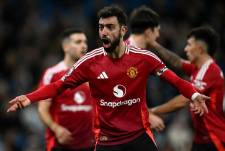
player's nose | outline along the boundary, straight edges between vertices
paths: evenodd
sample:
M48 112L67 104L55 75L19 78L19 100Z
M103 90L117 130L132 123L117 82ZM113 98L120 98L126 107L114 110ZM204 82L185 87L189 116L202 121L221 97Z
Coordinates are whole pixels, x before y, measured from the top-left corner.
M108 32L107 28L104 27L101 32L102 32L102 36L103 36L107 37L109 33L109 30Z

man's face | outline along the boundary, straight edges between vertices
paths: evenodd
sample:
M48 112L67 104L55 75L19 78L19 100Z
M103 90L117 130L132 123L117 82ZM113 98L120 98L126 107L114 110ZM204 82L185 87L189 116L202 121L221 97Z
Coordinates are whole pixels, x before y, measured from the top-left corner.
M64 45L64 49L65 53L71 56L71 58L77 60L85 54L87 50L87 39L85 35L86 34L80 33L74 33L76 34L72 34L69 38L68 40Z
M117 17L113 16L112 17L104 18L100 18L99 21L99 36L103 44L103 46L106 51L107 52L111 52L119 45L120 41L124 35L125 33L124 29L125 27L120 25L117 19Z
M187 43L184 50L185 51L189 61L193 63L196 62L196 61L199 57L201 52L200 45L197 40L193 37L190 37L187 41Z

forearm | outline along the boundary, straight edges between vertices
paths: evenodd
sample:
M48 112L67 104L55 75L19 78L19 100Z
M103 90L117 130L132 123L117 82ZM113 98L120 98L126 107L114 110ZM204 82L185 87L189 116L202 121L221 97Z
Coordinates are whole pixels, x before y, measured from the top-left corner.
M59 125L54 121L53 120L49 113L45 112L41 112L43 113L39 113L39 114L41 118L41 119L46 126L52 130L50 131L53 131L54 133L56 125Z
M43 100L55 97L57 95L62 92L65 88L61 85L64 83L60 80L58 81L57 81L48 85L44 86L37 90L26 95L31 102L32 103L36 102L40 100Z
M55 124L56 126L57 124L52 118L50 114L50 111L51 99L46 99L48 100L43 100L39 102L38 106L38 110L39 116L43 123L49 128L50 128L53 132L55 128Z
M182 95L178 95L180 96L177 96L173 98L167 102L163 104L150 109L150 110L152 113L160 115L160 114L164 114L172 112L180 109L187 105L189 102L189 100L183 96Z
M170 51L162 46L156 42L151 46L153 47L153 51L159 55L161 59L162 59L167 63L168 63L175 68L180 69L182 68L182 58L180 57L176 54Z
M182 79L175 74L175 73L168 69L168 70L165 71L160 77L160 78L164 79L170 83L172 85L177 88L180 93L185 97L191 100L193 100L196 96L197 90L196 92L195 88L191 85L192 84Z

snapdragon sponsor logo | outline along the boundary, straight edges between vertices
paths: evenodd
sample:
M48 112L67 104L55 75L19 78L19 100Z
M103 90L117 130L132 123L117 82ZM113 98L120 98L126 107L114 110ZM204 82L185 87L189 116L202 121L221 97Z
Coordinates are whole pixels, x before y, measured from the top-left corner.
M114 96L118 98L123 98L121 97L125 96L126 92L126 87L120 84L117 85L113 88L113 92Z
M110 101L106 101L103 99L100 100L100 106L105 106L115 108L116 107L123 106L128 105L126 106L131 106L132 105L140 102L140 98L132 98L134 99L130 99L122 101L114 102Z
M92 106L90 105L68 105L62 104L61 107L62 112L63 111L67 111L76 112L83 111L88 112L92 110Z

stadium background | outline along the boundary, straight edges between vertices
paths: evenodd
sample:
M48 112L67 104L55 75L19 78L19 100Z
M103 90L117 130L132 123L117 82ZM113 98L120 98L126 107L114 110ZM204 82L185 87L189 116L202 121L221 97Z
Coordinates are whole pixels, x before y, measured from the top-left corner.
M207 24L215 28L221 37L221 46L216 55L216 59L221 68L225 71L225 42L225 9L224 2L219 0L214 1L208 0L111 0L84 0L80 1L74 0L0 0L0 96L0 151L35 151L44 150L43 126L38 118L35 105L15 113L6 114L5 109L8 101L17 95L22 94L36 88L39 79L44 68L54 64L62 58L62 54L59 49L58 41L57 37L60 32L67 27L73 26L82 27L86 32L88 36L89 51L97 47L98 34L96 12L104 6L112 4L117 4L123 7L129 16L132 10L137 7L144 4L150 7L161 15L161 32L160 43L184 57L185 57L183 50L185 43L187 33L192 28L200 25ZM187 108L171 114L164 117L167 127L164 132L156 134L159 145L161 151L188 151L192 138L192 130L189 116ZM150 101L152 106L159 104L177 94L176 90L169 86L164 82L160 82L158 78L153 77L150 81Z

